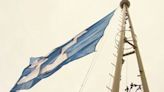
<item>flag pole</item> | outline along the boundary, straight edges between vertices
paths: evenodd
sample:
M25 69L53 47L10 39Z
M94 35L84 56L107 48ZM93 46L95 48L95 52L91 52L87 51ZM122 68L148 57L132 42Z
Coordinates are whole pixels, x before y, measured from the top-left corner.
M117 56L116 67L115 71L113 84L112 87L112 92L119 92L120 81L121 77L120 79L121 75L121 74L123 59L124 45L125 31L125 24L126 20L125 16L126 18L127 9L130 5L129 1L127 0L122 0L120 4L120 5L122 9L123 14L122 17L121 32L119 43L118 47Z

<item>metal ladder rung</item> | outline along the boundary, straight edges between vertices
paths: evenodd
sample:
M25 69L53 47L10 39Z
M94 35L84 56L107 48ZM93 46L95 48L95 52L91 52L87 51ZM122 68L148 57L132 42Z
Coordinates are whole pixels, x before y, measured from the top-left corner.
M110 72L109 75L113 78L114 77Z
M110 64L113 65L114 67L117 66L113 63Z
M107 86L106 86L107 89L111 91L113 90L109 87Z

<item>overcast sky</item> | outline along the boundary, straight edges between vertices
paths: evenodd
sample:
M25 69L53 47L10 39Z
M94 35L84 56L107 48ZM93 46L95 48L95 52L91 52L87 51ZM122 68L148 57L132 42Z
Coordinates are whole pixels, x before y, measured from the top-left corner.
M69 40L77 34L85 29L115 9L119 7L120 0L0 0L0 92L8 92L14 85L20 76L24 68L29 65L29 57L34 57L47 55L53 49L61 45ZM104 36L97 47L97 52L75 61L65 66L57 72L50 77L43 80L31 89L23 92L56 92L78 92L79 90L85 75L92 61L94 61L95 65L93 69L88 78L88 80L84 89L84 92L107 92L106 85L111 86L111 79L108 74L113 72L113 66L109 64L116 61L113 55L116 51L114 42L119 28L118 24L119 24L120 9L118 9L115 14L107 29ZM162 92L164 83L164 49L163 51L164 45L164 13L162 9L164 9L163 0L131 0L131 5L129 9L133 24L136 33L139 46L148 82L149 86L151 92ZM131 77L137 77L137 73L131 70L137 71L137 64L134 56L126 59L128 62L123 67L123 69L128 69L124 71L122 79L126 78L126 82L122 83L123 87L130 84L131 82L140 83L139 80ZM130 77L125 76L129 75Z

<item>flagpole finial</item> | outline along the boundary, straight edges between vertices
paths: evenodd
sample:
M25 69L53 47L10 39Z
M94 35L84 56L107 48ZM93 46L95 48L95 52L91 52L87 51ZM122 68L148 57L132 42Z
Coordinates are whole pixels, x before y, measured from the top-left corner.
M129 0L122 0L120 3L120 7L123 8L124 3L128 8L130 5L130 4Z

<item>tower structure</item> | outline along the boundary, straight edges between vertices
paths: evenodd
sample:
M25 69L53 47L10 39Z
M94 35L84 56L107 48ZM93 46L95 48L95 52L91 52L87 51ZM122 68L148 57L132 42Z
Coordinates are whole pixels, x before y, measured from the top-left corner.
M112 92L119 92L120 84L121 74L122 66L124 61L123 57L126 56L133 54L136 54L136 57L138 65L140 76L142 84L143 90L145 92L149 92L148 84L146 78L144 68L142 62L142 61L139 50L137 42L134 31L132 23L128 9L130 6L130 2L127 0L122 0L120 4L120 6L122 10L122 18L120 34L120 38L118 44L117 59L116 63L116 67L114 77L112 88ZM125 53L125 46L124 48L125 43L129 44L132 48L133 50L127 53ZM129 30L131 35L132 41L132 42L128 40L126 36L126 31L128 27ZM127 24L128 21L128 26Z

